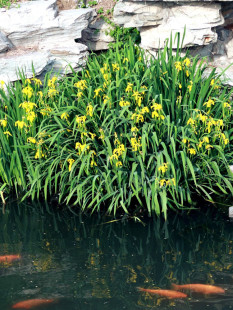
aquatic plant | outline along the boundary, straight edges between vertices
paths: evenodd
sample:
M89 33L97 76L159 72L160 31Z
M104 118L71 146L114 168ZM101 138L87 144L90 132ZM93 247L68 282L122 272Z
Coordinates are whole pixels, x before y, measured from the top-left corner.
M27 79L22 75L22 83L16 83L14 88L8 87L8 96L1 89L0 134L0 190L6 197L13 190L19 195L33 199L42 197L46 200L53 195L59 195L59 201L74 205L84 210L103 210L115 215L119 209L126 213L143 212L161 214L166 218L168 209L185 208L192 203L194 194L213 201L215 195L228 195L233 193L232 182L232 174L229 170L229 165L232 161L232 148L230 144L232 129L232 89L223 85L214 68L207 74L207 64L196 57L181 56L179 35L177 37L178 47L175 55L172 49L172 39L155 58L148 55L136 45L130 42L120 49L116 47L99 56L93 55L88 60L86 70L61 79L47 75L43 84L37 78Z

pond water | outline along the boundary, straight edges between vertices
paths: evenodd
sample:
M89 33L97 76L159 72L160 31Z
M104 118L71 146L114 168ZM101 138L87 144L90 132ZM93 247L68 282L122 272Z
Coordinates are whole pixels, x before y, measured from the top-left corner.
M198 310L211 309L231 309L233 305L233 222L229 221L222 213L213 213L210 207L204 209L202 213L193 211L187 215L176 215L172 214L166 223L161 219L145 220L143 225L132 220L118 221L110 223L111 219L95 215L90 218L79 215L75 216L69 212L58 212L50 211L38 205L25 207L12 204L10 208L5 210L5 214L0 214L0 258L4 255L20 255L20 259L0 262L0 310L10 309L19 302L34 299L53 299L53 302L35 308L29 305L30 309L62 310L60 309L77 310L160 309ZM225 294L219 294L207 295L191 293L184 299L167 299L138 291L138 287L145 288L152 288L171 289L171 283L182 284L196 283L214 285L225 289Z

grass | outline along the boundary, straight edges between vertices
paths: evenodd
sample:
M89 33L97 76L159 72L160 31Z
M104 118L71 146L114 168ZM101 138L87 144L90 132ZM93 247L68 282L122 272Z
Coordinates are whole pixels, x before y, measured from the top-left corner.
M0 8L8 8L9 9L11 5L17 2L17 0L0 0Z
M130 42L126 43L122 49L116 47L99 56L92 55L88 61L86 70L61 79L47 75L43 84L36 78L29 80L21 74L22 82L16 83L14 88L8 88L8 96L1 89L0 134L0 190L6 198L14 192L21 198L42 199L48 200L55 194L59 196L59 201L83 210L102 210L114 215L120 212L137 214L141 212L162 215L166 218L169 209L183 209L192 205L194 196L199 196L211 201L218 195L228 195L233 193L232 174L229 170L229 166L232 162L232 107L231 102L232 90L222 84L214 69L207 77L203 77L207 65L196 57L180 56L180 39L177 35L177 53L173 56L172 45L172 38L165 48L159 52L156 59L146 56L145 52Z

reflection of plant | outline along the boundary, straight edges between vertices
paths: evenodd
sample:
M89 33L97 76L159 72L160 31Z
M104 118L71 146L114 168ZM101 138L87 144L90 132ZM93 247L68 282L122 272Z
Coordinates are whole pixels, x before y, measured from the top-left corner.
M45 294L54 294L58 292L65 297L81 299L83 301L84 296L93 297L93 303L98 299L107 299L117 297L117 302L125 305L144 306L145 309L157 305L163 308L171 306L170 301L137 292L137 287L169 289L172 282L184 284L189 283L211 283L215 285L221 285L226 276L231 276L233 269L231 265L232 257L233 234L231 225L227 226L219 214L213 222L214 215L210 212L198 214L199 218L195 219L195 213L191 213L192 221L191 223L188 216L179 217L175 215L171 223L160 221L148 222L146 227L132 222L105 224L109 219L98 217L87 218L83 217L71 217L69 212L54 212L48 207L49 213L45 213L44 209L38 203L28 209L20 207L18 212L15 205L11 207L11 213L0 216L0 224L2 228L0 236L0 247L12 252L16 251L22 253L23 259L17 271L17 276L25 279L23 285L28 290L34 281L42 288L51 278L51 282L56 281L56 286L52 285L44 288ZM22 285L15 290L16 295L22 291ZM12 287L12 274L8 286ZM6 268L0 266L6 274Z
M47 272L51 270L51 269L55 269L59 266L54 263L54 259L53 255L45 255L39 258L34 258L33 260L33 264L38 272Z
M94 252L94 250L88 258L88 268L90 277L90 282L92 286L92 295L93 297L102 298L111 298L111 293L109 287L109 282L103 274L102 269L101 260L101 256L102 252L100 251Z

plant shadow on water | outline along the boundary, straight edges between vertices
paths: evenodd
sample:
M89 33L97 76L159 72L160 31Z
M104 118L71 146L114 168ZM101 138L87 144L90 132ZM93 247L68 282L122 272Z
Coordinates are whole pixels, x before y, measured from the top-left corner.
M37 205L23 207L11 204L0 217L1 230L0 235L0 255L20 255L21 259L10 262L0 262L0 306L2 310L9 309L18 302L33 299L54 299L55 302L35 308L44 309L77 309L82 310L97 309L148 309L152 308L185 310L190 309L231 309L233 305L233 265L232 261L233 243L233 236L232 223L221 213L213 214L209 205L200 212L193 211L188 215L172 215L166 223L161 219L149 220L145 226L131 221L107 223L109 218L96 215L91 217L73 216L66 211L45 212L44 207ZM171 283L181 284L198 283L215 285L225 289L225 295L190 295L185 299L171 299L159 298L154 295L138 291L137 287L150 288L171 289Z

